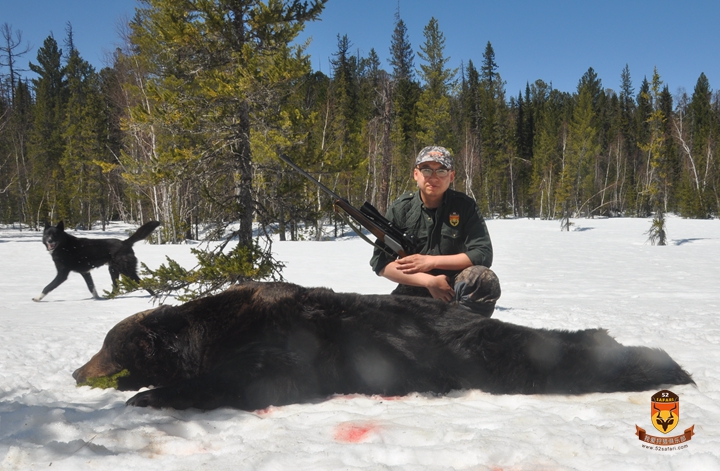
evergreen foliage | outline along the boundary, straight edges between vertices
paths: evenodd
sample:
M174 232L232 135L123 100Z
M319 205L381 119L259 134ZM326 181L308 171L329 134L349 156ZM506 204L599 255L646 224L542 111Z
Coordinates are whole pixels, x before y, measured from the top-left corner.
M331 201L275 157L280 150L357 207L367 200L382 210L402 193L416 188L410 172L415 154L427 144L445 145L455 153L456 188L476 198L485 217L539 217L561 221L561 228L569 231L571 218L603 216L654 217L648 239L657 244L667 239L664 223L667 213L699 219L720 215L720 95L701 73L691 93L671 94L657 72L635 85L627 64L619 74L616 92L606 86L591 67L579 78L577 90L561 91L539 78L521 90L507 91L491 41L487 41L479 64L464 60L460 69L449 68L444 35L435 17L425 26L417 60L399 11L387 39L390 55L386 70L373 49L364 57L353 50L351 37L339 35L330 75L312 71L303 45L295 41L305 22L318 19L326 0L186 0L143 0L128 27L127 48L115 52L113 65L96 72L74 47L71 27L62 50L52 35L45 39L31 63L33 79L23 78L14 62L25 52L8 26L0 34L0 223L37 227L50 220L87 228L113 220L140 222L151 218L163 221L159 243L179 243L187 239L221 241L225 251L197 250L197 267L188 271L170 260L158 270L146 272L148 286L162 294L203 295L243 279L278 276L281 266L267 249L260 249L259 237L278 233L281 240L322 239L342 234L346 227L334 212Z
M432 143L452 149L453 145L451 134L451 109L450 94L454 85L455 70L445 68L449 58L444 56L445 41L444 34L440 31L438 21L432 18L424 30L425 43L420 46L421 51L417 55L425 62L420 65L420 77L425 85L416 104L417 122L419 129L417 136L418 141L425 143Z
M88 386L94 388L106 389L110 388L114 389L118 389L118 382L120 378L125 377L130 375L129 370L124 369L119 372L113 375L90 378L86 381L82 383L78 383L75 387Z
M662 82L656 68L650 86L650 93L643 98L649 103L652 110L647 119L648 141L639 143L640 149L647 154L648 165L645 180L645 191L654 215L651 228L649 232L649 241L654 245L666 245L665 212L666 212L668 179L669 175L668 168L669 159L664 145L665 137L665 115L663 111L661 89Z
M105 292L106 297L111 298L140 289L152 290L158 298L163 299L171 295L183 302L218 293L239 282L250 280L269 280L278 281L282 280L281 272L285 265L273 258L270 244L263 248L257 240L250 245L236 245L227 251L225 243L212 250L191 249L191 253L196 257L197 265L189 270L170 257L166 257L166 263L153 270L142 262L140 274L142 279L138 283L123 276L119 282L119 288L112 292Z

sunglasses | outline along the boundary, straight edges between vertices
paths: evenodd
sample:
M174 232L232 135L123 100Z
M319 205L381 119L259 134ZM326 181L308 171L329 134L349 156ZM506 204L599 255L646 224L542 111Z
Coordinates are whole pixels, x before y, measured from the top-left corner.
M431 168L422 168L416 167L421 172L423 176L427 178L432 177L433 173L439 177L444 177L448 176L451 170L444 168L433 169Z

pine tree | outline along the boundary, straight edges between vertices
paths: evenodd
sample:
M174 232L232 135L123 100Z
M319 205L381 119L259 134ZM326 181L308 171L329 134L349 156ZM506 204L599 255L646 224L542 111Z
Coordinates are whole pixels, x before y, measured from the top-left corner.
M393 156L394 145L392 137L393 123L395 117L394 100L394 83L390 74L380 68L380 60L372 48L367 61L368 66L363 88L365 92L362 101L373 106L365 130L369 144L368 159L368 173L365 199L375 206L381 214L385 214L389 202L391 169Z
M204 135L201 139L163 144L165 152L180 145L195 156L202 156L206 161L203 168L212 168L219 164L230 178L224 182L214 181L214 187L232 193L233 204L222 217L239 222L237 233L240 244L249 244L252 239L252 221L255 208L252 195L252 181L253 139L267 135L266 130L285 118L275 110L284 86L308 73L309 65L301 46L290 45L303 27L303 22L317 18L326 0L316 0L312 2L271 0L264 2L249 0L209 1L195 0L179 3L168 0L147 0L133 23L132 39L141 57L156 73L148 87L157 103L154 116L173 135Z
M659 107L662 112L664 117L663 126L663 147L661 151L665 157L665 167L666 179L662 182L663 186L664 205L666 212L677 212L678 208L677 203L676 190L679 186L681 170L680 150L675 140L673 140L673 128L672 119L674 111L673 97L666 84L661 91L660 98Z
M479 133L481 125L482 117L480 106L480 75L478 71L470 59L465 70L462 92L464 114L469 121L469 126L475 133Z
M562 205L556 204L557 193L556 188L561 180L559 173L562 167L565 144L561 146L561 142L566 142L567 139L562 137L566 134L563 112L566 100L570 102L570 98L556 90L551 90L545 82L538 80L533 85L531 89L532 100L537 114L536 128L533 151L532 190L534 197L535 210L540 217L550 219L555 218Z
M424 63L420 67L420 77L424 84L424 89L416 105L417 111L417 120L420 131L418 133L418 140L421 145L438 145L451 148L453 143L450 133L451 125L450 102L449 95L457 70L445 68L449 58L444 56L445 39L444 34L440 31L438 22L433 16L424 29L425 42L420 46L421 52L417 53Z
M29 45L23 45L22 32L13 30L9 24L5 23L0 26L0 222L14 223L18 221L32 224L32 218L28 212L29 192L33 190L27 155L27 142L32 123L31 109L32 105L32 97L27 82L22 80L18 60L29 51Z
M567 147L567 151L564 158L558 197L558 203L562 205L562 212L566 220L571 215L589 214L589 210L587 206L592 193L592 175L590 171L593 159L600 151L600 146L598 140L598 132L595 122L596 115L593 109L593 87L581 82L578 92L578 101L570 123Z
M483 54L483 63L481 69L481 74L482 78L486 85L486 87L490 87L495 85L496 77L496 73L498 66L495 60L495 55L494 50L489 40Z
M415 78L414 65L415 54L410 42L406 25L400 17L399 10L395 16L395 26L391 40L389 63L392 67L391 75L392 79L392 137L394 152L390 164L391 168L387 169L389 183L388 194L386 204L401 193L407 176L407 163L419 150L420 146L417 142L418 123L417 118L417 104L421 91L420 85Z
M712 174L711 170L714 166L713 156L717 147L716 140L718 136L717 128L718 124L718 114L713 112L711 101L712 94L707 76L702 72L694 88L691 100L688 106L689 132L691 140L690 149L691 156L694 161L693 180L695 185L686 185L684 204L685 209L684 213L695 217L706 218L710 216L709 205L709 186ZM689 190L693 186L696 191Z
M498 66L495 61L495 53L490 42L488 40L483 56L483 62L480 70L481 88L480 94L482 119L481 134L481 142L482 150L489 168L495 167L500 153L500 133L498 93L497 87L498 83L496 72Z
M64 176L61 171L60 162L64 149L62 134L67 98L67 85L62 64L62 51L53 37L49 36L38 50L37 55L38 64L30 63L30 69L39 77L32 79L35 98L33 130L30 136L28 150L32 176L32 189L28 204L32 213L38 214L41 221L67 217L66 201L60 190Z
M459 102L460 100L459 124L458 122L459 134L463 136L462 144L455 156L456 164L456 186L461 186L464 192L474 198L479 184L479 177L482 173L482 161L480 157L480 130L482 117L480 106L480 76L472 61L469 60L467 66L462 68Z
M650 93L643 97L650 105L652 110L647 120L649 139L645 142L639 143L641 150L647 153L647 157L649 164L646 179L646 190L654 215L650 230L648 232L650 242L654 245L666 246L667 240L665 218L665 195L667 176L667 157L664 152L665 130L666 118L661 107L661 88L662 82L656 68L655 68L650 86Z
M22 34L21 30L13 33L12 28L8 23L3 23L0 27L0 36L2 36L0 46L0 67L8 67L8 72L7 77L9 84L10 91L9 102L11 104L15 102L16 94L16 87L20 81L20 71L16 62L30 50L30 45L23 45Z
M628 154L635 151L636 147L636 143L634 142L636 126L634 121L634 117L636 106L634 99L634 92L628 64L627 63L621 74L620 104L621 108L620 113L620 128L625 144L625 150Z
M519 93L518 98L519 107L523 112L517 116L517 145L520 157L528 161L532 161L534 134L534 114L533 103L531 97L529 82L526 86L525 99Z
M609 107L613 110L612 116L609 120L608 141L608 164L606 172L606 186L602 193L603 199L600 203L607 206L606 213L615 215L623 214L627 208L625 195L622 189L626 187L625 181L634 181L634 174L627 171L628 164L634 157L638 150L635 138L635 108L634 91L628 65L626 65L621 72L619 97L613 94Z
M633 214L639 217L646 217L650 215L652 210L648 197L648 193L645 191L646 183L642 176L646 174L646 170L650 165L646 158L648 154L641 151L641 144L646 143L650 141L650 135L649 122L652 112L650 83L645 76L642 82L637 97L637 107L635 115L636 130L634 139L637 145L631 159L631 173L633 178L629 190L629 201L634 209Z
M255 260L252 222L257 206L253 193L253 161L260 156L267 158L278 148L286 149L296 143L294 136L288 136L284 131L292 128L292 117L296 111L283 109L283 98L310 70L308 58L303 54L303 46L292 44L306 22L317 18L327 0L266 0L191 0L180 2L169 0L145 0L131 26L136 63L146 68L144 88L145 100L133 110L132 116L137 123L153 130L155 138L149 153L153 158L155 178L160 179L182 172L216 210L212 216L221 234L229 223L238 223L231 235L237 238L239 249L229 252L239 257L250 257L228 267L260 265L272 255L264 251L263 260ZM254 275L251 271L246 273L226 273L226 282L231 283ZM224 256L216 250L213 257Z
M392 71L393 79L397 81L405 80L412 81L414 74L414 53L409 38L406 25L397 12L395 16L396 23L391 40L389 63L392 67Z
M531 180L535 126L535 113L531 96L529 82L526 87L524 100L522 94L518 94L518 107L516 119L515 146L518 154L512 158L514 188L513 192L516 196L514 205L516 216L524 216L527 210L533 216L531 200Z
M68 213L66 223L82 222L88 230L96 219L107 220L101 209L107 205L104 201L105 191L100 163L105 152L105 141L104 134L106 127L103 114L103 103L99 87L99 78L94 69L89 63L81 58L79 52L74 46L71 28L68 33L69 57L65 68L68 91L68 98L63 125L64 150L60 163L65 178L63 182L63 193L70 200L67 207Z
M330 155L331 165L337 168L355 168L359 162L361 152L360 145L361 119L359 97L359 82L360 82L357 58L350 54L351 43L346 35L338 36L337 51L333 54L334 58L331 61L333 72L332 83L333 119L331 123L331 133L333 137Z
M510 191L513 183L512 164L516 151L513 141L514 130L505 97L504 83L499 73L492 44L488 41L483 56L483 62L480 70L481 88L480 92L481 110L480 152L482 160L482 192L480 198L481 206L487 207L486 213L489 215L498 214L506 215L512 211L507 203L513 199Z

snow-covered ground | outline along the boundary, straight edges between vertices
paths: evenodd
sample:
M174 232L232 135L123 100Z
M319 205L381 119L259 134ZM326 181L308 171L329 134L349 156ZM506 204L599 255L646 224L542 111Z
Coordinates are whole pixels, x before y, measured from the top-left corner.
M488 225L495 248L495 269L504 289L494 318L533 327L573 329L604 327L623 344L662 347L694 376L697 386L671 386L681 403L680 422L670 437L694 425L695 435L685 448L663 451L645 448L635 435L636 425L658 436L650 420L650 396L657 391L569 396L495 396L478 391L458 391L446 397L417 394L401 398L337 396L319 404L283 406L253 413L224 409L209 412L164 410L126 407L123 402L135 393L77 387L70 374L99 350L106 332L122 318L153 306L149 297L139 292L108 301L94 301L77 273L38 304L30 300L55 276L54 267L36 232L0 228L0 469L256 470L464 470L720 470L720 299L720 220L699 221L669 218L668 225L669 246L658 247L647 244L648 219L577 219L572 232L561 232L558 221L524 220L489 220ZM278 259L286 263L285 279L299 284L365 293L389 293L394 286L373 274L368 264L372 248L356 237L326 242L276 242L273 247ZM191 265L190 246L153 246L142 242L134 246L140 260L155 268L168 256ZM118 225L105 232L75 233L85 237L124 237L129 227ZM111 287L106 268L92 272L100 292Z

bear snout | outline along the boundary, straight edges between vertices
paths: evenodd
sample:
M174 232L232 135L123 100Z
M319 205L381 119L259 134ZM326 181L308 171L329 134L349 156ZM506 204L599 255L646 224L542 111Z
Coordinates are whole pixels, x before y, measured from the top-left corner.
M119 365L115 364L111 359L110 355L104 347L84 365L74 371L72 375L78 385L85 383L90 379L109 376L119 373L122 369Z
M86 367L82 367L77 369L72 373L73 378L76 380L76 384L79 385L86 383L88 381L88 377L87 374L83 373L82 370Z

